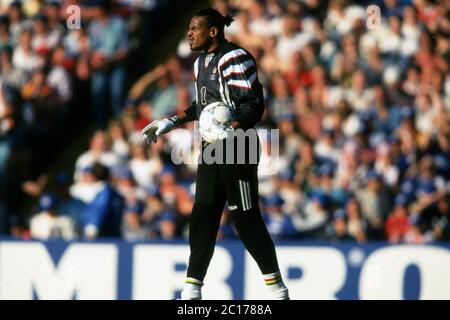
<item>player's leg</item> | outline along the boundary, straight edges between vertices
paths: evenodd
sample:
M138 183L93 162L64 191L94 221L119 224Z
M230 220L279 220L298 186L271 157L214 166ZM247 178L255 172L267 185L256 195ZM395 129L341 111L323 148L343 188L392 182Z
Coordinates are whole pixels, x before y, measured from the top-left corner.
M195 203L190 217L189 228L189 233L190 255L186 282L182 294L182 299L201 299L201 287L211 259L213 255L221 216L225 202L225 193L220 178L218 167L214 165L199 164L197 173Z
M280 273L274 244L262 218L259 206L257 174L257 165L238 165L221 165L220 170L227 196L229 210L239 236L248 251L257 263L263 275L265 282L275 299L289 299L288 290L284 284Z

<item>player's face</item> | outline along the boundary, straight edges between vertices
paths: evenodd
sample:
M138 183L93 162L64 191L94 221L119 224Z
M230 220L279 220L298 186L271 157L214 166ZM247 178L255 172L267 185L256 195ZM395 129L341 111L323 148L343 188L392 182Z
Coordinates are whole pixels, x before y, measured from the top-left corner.
M207 27L206 22L204 17L196 17L194 16L191 20L187 34L188 42L192 51L203 51L208 49L211 44L212 40L210 33L210 28Z

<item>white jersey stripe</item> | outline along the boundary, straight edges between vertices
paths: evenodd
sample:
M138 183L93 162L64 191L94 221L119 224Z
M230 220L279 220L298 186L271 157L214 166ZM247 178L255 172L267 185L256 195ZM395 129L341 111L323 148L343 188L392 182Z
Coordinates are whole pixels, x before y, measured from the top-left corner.
M230 95L229 88L227 84L225 82L225 93L227 100L231 106L235 109L236 109L236 107L233 101L231 100Z
M197 58L194 63L194 73L195 79L194 83L195 87L196 101L197 104L198 102L198 95L197 84L198 68L198 64L199 58Z
M235 86L242 87L250 89L252 84L255 80L257 75L256 72L246 80L230 80L226 83L231 86Z
M226 68L223 72L224 77L226 77L231 74L234 73L243 73L250 67L255 65L252 59L238 65L233 64Z
M218 63L218 67L221 68L221 66L231 59L240 56L248 54L242 49L237 49L232 51L222 56Z
M222 102L223 102L227 105L231 105L231 104L227 99L225 95L225 89L227 89L224 84L223 81L222 77L219 73L219 91L221 96Z
M199 58L197 58L194 63L194 72L195 80L197 79L198 75L198 64Z
M195 80L194 84L195 88L195 100L198 105L198 92L197 87L197 83Z

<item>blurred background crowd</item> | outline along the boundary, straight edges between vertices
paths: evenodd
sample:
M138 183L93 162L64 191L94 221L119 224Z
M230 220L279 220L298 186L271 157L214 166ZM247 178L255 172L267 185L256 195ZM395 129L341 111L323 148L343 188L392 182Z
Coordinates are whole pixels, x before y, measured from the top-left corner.
M226 30L227 39L247 48L256 58L266 98L266 112L258 125L263 151L260 169L260 201L264 219L274 240L305 239L364 242L374 240L415 243L450 240L450 2L434 0L382 0L374 1L326 0L215 0L208 3L224 14L231 14L236 19ZM172 7L170 1L29 1L0 1L0 233L25 239L120 237L127 240L162 239L187 239L187 223L195 194L196 153L198 146L194 122L159 138L157 144L145 145L139 131L152 120L170 116L187 108L195 98L192 68L196 55L191 52L182 32L175 35L180 42L174 53L167 53L164 61L149 62L143 48L168 35L162 27L151 36L143 24ZM81 130L77 122L88 117L95 127L84 151L71 163L73 171L56 173L49 178L42 174L51 155L70 146L67 142ZM66 26L67 6L74 3L82 5L81 28L71 30ZM218 235L218 239L233 239L237 236L225 210ZM181 145L192 161L180 164L173 164L173 154ZM279 129L279 141L265 133ZM273 174L273 162L278 165L277 173ZM375 4L374 12L366 9Z

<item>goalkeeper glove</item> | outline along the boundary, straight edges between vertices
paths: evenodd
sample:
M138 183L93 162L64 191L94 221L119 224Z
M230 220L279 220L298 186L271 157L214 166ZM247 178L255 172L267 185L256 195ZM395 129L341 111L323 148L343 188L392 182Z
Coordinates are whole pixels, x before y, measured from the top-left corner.
M149 144L152 142L156 143L157 137L170 131L179 123L179 119L175 116L168 119L156 120L152 122L143 129L142 129L141 133L145 142Z

